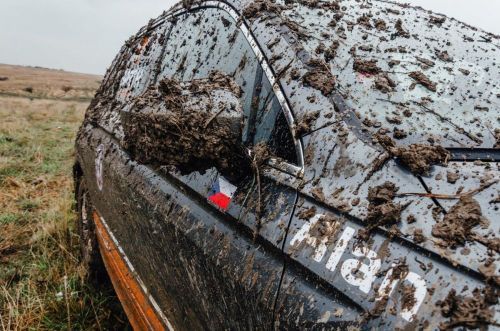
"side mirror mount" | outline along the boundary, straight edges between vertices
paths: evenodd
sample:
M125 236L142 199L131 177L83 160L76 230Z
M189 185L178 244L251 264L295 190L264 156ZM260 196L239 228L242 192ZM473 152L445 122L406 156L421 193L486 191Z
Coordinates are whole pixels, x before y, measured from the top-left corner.
M243 113L239 97L241 92L231 78L215 71L208 79L196 80L186 84L165 78L156 85L150 86L146 92L138 97L120 113L124 132L124 146L134 160L144 164L175 166L182 174L188 174L194 171L202 172L213 167L217 168L221 174L231 179L236 180L251 171L251 163L245 149L242 144Z

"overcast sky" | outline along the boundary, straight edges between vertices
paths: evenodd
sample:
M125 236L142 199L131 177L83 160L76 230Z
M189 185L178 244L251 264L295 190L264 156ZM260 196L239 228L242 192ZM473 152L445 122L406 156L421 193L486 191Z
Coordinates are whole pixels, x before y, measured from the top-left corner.
M173 5L177 0L0 0L0 63L40 66L79 72L103 74L126 39L133 34L151 18L156 17ZM500 34L500 0L402 0L399 2L409 2L439 13L443 13L496 34Z

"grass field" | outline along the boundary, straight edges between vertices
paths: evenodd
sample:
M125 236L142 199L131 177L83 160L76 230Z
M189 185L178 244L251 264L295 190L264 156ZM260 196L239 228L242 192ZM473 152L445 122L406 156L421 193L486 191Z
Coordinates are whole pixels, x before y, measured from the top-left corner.
M71 173L74 156L74 139L85 110L92 95L99 84L100 77L51 70L0 65L0 330L65 330L122 329L126 324L113 291L108 284L96 287L88 284L86 280L86 272L79 263L78 237L75 232L75 212L73 186Z

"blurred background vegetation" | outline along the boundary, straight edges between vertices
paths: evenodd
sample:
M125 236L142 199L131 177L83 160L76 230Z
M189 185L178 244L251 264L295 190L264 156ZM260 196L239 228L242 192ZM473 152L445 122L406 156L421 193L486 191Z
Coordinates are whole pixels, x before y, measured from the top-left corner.
M109 283L91 285L86 278L87 272L79 263L78 237L75 231L76 218L72 174L75 135L84 115L85 110L101 80L100 76L77 74L49 69L0 65L0 330L106 330L127 328L126 318Z

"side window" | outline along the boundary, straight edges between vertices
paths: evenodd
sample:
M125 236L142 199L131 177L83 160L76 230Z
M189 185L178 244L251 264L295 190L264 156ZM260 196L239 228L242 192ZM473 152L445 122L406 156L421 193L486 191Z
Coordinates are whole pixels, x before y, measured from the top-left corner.
M232 77L242 90L241 102L245 115L245 124L243 136L244 143L250 145L263 141L267 143L274 156L293 164L297 164L297 158L293 138L283 112L270 83L263 71L253 50L234 19L225 11L215 8L208 8L187 13L178 17L176 24L172 29L162 64L160 78L173 78L184 82L208 77L211 72L216 70Z
M249 44L234 20L229 14L222 10L214 8L208 8L202 10L192 11L180 16L171 32L162 65L161 73L159 78L174 78L183 82L206 78L215 70L233 78L242 91L241 103L247 117L251 107L252 98L257 76L257 70L260 66Z
M120 82L118 93L116 98L120 102L125 103L138 96L145 91L148 86L156 80L156 74L158 70L164 48L166 35L171 24L167 21L151 32L147 32L138 39L134 41L129 50L131 54Z
M285 115L268 79L264 74L261 83L256 92L256 97L253 101L258 104L252 126L253 141L254 145L260 142L266 142L273 156L295 165L298 163L293 137L290 131Z
M166 78L175 79L180 82L189 83L195 80L206 79L215 71L231 78L241 89L240 101L244 114L243 143L249 147L263 141L267 144L274 156L293 164L297 163L295 145L288 125L280 105L254 51L235 20L226 12L217 8L205 8L198 10L193 10L176 17L174 25L169 33L168 38L161 62L160 71L156 83ZM218 175L218 171L213 168L203 173L196 172L183 176L176 172L176 177L204 196L210 192L212 184Z

